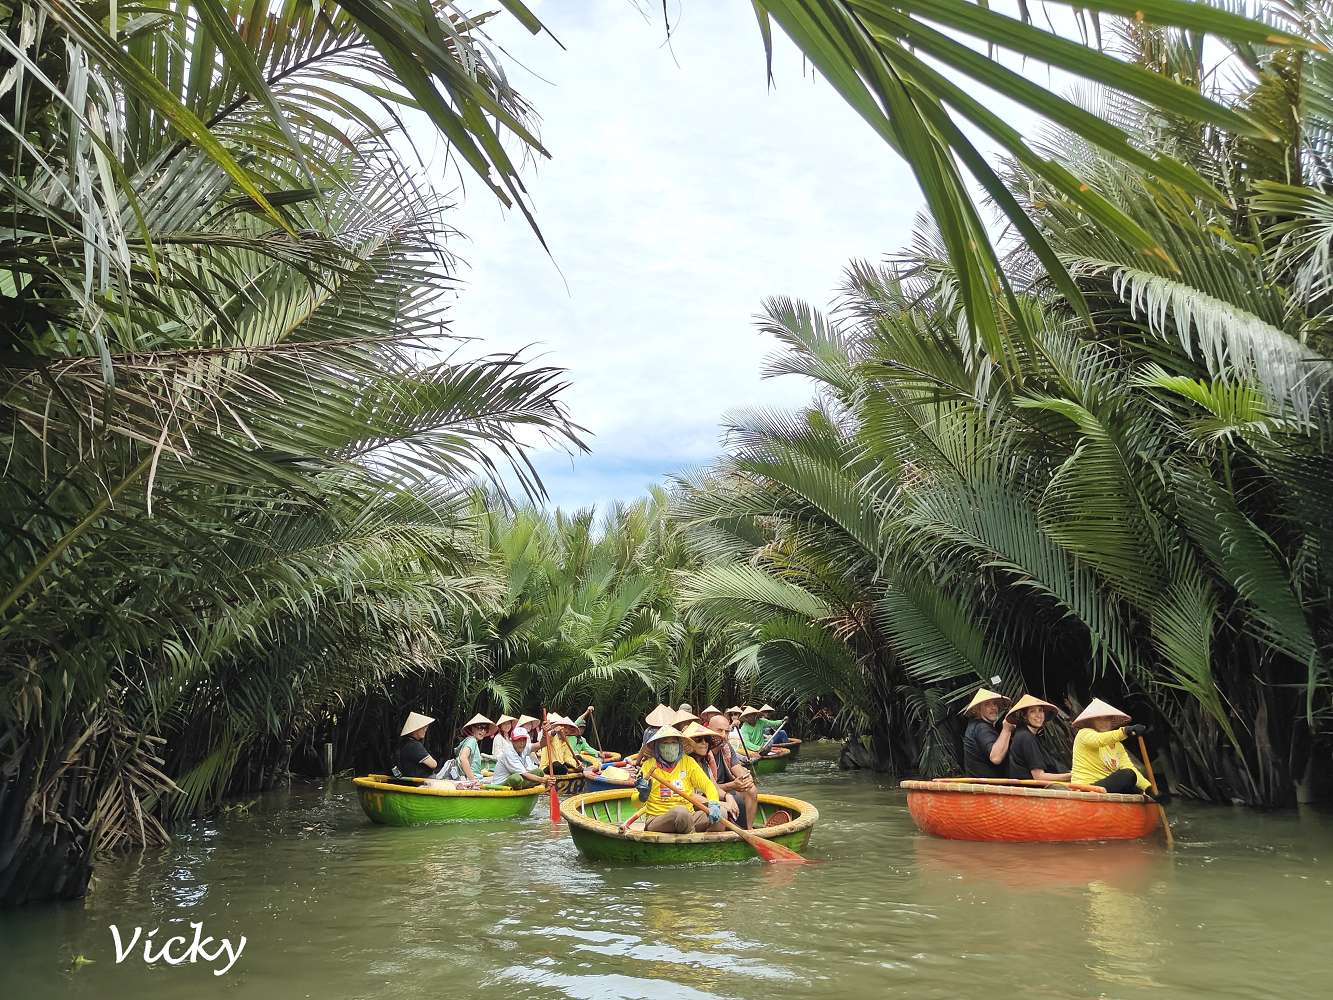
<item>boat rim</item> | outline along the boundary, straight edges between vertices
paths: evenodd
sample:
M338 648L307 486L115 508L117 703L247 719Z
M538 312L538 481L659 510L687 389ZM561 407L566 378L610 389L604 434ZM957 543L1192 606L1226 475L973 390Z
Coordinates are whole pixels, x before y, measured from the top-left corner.
M578 827L605 836L658 845L692 845L737 842L742 840L740 835L731 831L712 833L672 834L630 829L621 834L618 826L583 814L584 805L630 797L633 789L612 789L576 795L563 804L563 817L571 827ZM749 831L766 839L773 839L804 831L813 826L820 816L818 810L812 803L792 797L762 792L758 798L762 804L780 807L797 813L790 822L772 827L765 827Z
M955 793L966 794L991 794L1027 797L1069 799L1099 803L1138 804L1151 804L1152 800L1140 794L1100 793L1058 788L1042 788L974 783L959 781L904 780L900 782L900 787L910 792Z
M489 789L442 789L400 785L377 779L387 779L388 775L372 775L353 778L353 784L358 788L383 792L451 798L509 798L533 796L545 791L542 786L536 785L529 788L497 790Z

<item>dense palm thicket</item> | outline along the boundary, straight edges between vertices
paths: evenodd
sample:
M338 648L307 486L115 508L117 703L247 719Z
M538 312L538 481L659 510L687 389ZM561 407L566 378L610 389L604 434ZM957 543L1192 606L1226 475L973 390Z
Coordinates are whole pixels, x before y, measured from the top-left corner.
M462 358L447 350L446 306L453 287L445 204L415 173L394 136L397 109L426 110L464 158L475 152L497 186L514 180L493 129L525 130L526 112L454 15L382 7L373 31L334 4L182 5L171 8L42 3L1 6L7 57L0 75L5 241L0 256L0 430L4 467L0 503L0 903L82 894L96 851L162 839L170 819L213 806L228 789L264 782L317 706L381 683L388 674L438 665L453 646L455 618L499 594L475 542L470 477L514 465L525 478L519 435L577 440L557 397L563 375L510 355Z
M943 753L931 727L959 670L946 658L921 666L930 638L875 610L905 600L885 584L900 572L987 671L1044 642L1020 628L1019 597L1029 597L1076 660L1089 627L1096 667L1116 668L1208 722L1182 760L1214 760L1220 740L1236 747L1227 786L1254 800L1279 799L1328 713L1318 605L1328 570L1314 516L1325 415L1319 318L1327 291L1326 146L1311 125L1321 63L1299 41L1311 18L1299 5L1277 26L1177 0L1144 0L1134 8L1149 21L1224 36L1277 73L1275 85L1249 99L1259 123L1208 97L1181 67L1136 66L1030 22L960 0L755 0L760 34L771 55L775 24L918 175L948 258L910 283L873 275L860 297L875 316L817 346L819 371L847 378L804 424L844 450L838 474L869 498L846 526L823 506L688 510L689 549L656 498L595 531L588 518L477 510L472 479L516 480L539 497L523 448L543 436L578 448L578 431L557 401L563 375L512 356L449 353L445 305L453 287L446 206L414 163L427 120L448 144L452 164L532 219L516 163L544 152L480 25L447 0L182 0L167 4L0 0L0 538L0 905L82 893L97 851L162 840L172 820L213 808L225 793L264 786L301 749L331 739L345 762L382 741L407 703L444 713L615 695L614 728L629 731L642 702L660 696L712 700L747 691L766 662L790 692L840 697L848 718L874 717L883 744L893 712L924 723L913 755ZM1076 567L1070 594L957 542L921 573L891 540L907 485L927 495L944 474L891 429L902 399L922 422L917 436L966 439L982 469L1010 438L1028 465L995 459L1010 499L1046 534L1042 557ZM1060 423L1059 380L1103 373L1081 406L1109 421L1119 391L1154 431L1125 482L1160 486L1110 557L1080 549L1078 512L1030 502L1043 479L1086 483L1097 448ZM1168 122L1146 143L979 54L994 43L1209 126ZM1094 144L1080 162L1038 155L955 83L960 77L1001 91ZM897 362L869 334L894 318L934 330L957 370L938 387L896 385ZM716 554L744 559L762 599L731 619L694 592L695 618L678 614L678 588ZM962 172L980 180L1030 248L1000 268ZM1217 609L1205 643L1136 613L1162 593ZM1202 301L1172 290L1187 253L1141 257L1186 216L1180 239L1203 241ZM1094 181L1118 162L1153 173L1163 186L1157 201L1105 197ZM1168 529L1189 542L1193 561L1150 564L1137 590L1115 575L1132 543L1172 552ZM1186 517L1178 463L1193 461L1201 504L1233 501L1236 513L1211 535ZM1029 174L997 175L959 125L970 123L1014 154ZM1157 389L1115 381L1125 364L1076 360L1077 350L1163 365ZM1071 251L1101 232L1141 268L1133 273ZM753 482L792 465L753 430ZM1305 351L1217 348L1237 328L1256 346L1299 341ZM534 33L543 27L520 0L499 0L505 15ZM1084 0L1085 23L1130 9L1115 0ZM1068 324L1103 309L1095 342ZM1263 717L1227 724L1228 700ZM1217 689L1187 686L1216 665ZM1186 406L1219 409L1216 428ZM1212 267L1241 271L1219 289Z
M1122 96L1099 96L1096 111L1131 132L1141 150L1178 157L1223 196L1200 199L1164 178L1141 175L1073 136L1054 133L1046 144L1155 241L1152 256L1098 224L1040 176L1015 163L1009 181L1087 304L1091 325L1024 242L1002 262L1016 312L1002 316L999 344L988 343L965 319L960 275L924 221L914 246L881 266L855 265L831 317L791 301L769 301L761 325L783 344L768 373L803 375L819 387L811 407L796 413L748 412L733 418L729 454L716 468L688 480L677 511L710 564L685 584L686 602L707 620L750 620L760 626L760 670L768 690L792 697L837 694L855 726L871 733L880 767L939 774L956 768L949 718L977 682L999 677L1005 691L1036 690L1076 708L1095 693L1123 700L1157 725L1175 790L1203 798L1283 805L1329 774L1333 745L1333 383L1333 59L1240 51L1255 83L1230 91L1203 64L1203 49L1184 34L1132 26L1118 37L1124 57L1197 87L1266 126L1276 139L1257 141L1159 113ZM1312 36L1333 43L1326 7L1306 24Z

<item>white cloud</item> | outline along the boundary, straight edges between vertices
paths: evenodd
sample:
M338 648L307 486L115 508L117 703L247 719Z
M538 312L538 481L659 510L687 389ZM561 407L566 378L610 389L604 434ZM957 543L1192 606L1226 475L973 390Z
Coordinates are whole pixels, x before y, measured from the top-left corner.
M538 11L567 49L544 37L530 38L511 24L498 30L498 41L537 76L516 68L511 79L543 116L541 137L555 158L527 174L538 220L555 259L549 259L518 213L503 214L474 178L454 222L470 239L461 252L471 265L454 318L457 334L482 338L488 351L537 344L547 362L569 367L573 384L565 397L575 420L593 431L593 454L569 461L545 455L538 462L552 477L553 499L567 506L635 495L661 471L702 463L717 451L720 415L743 405L801 403L810 390L795 380L763 382L759 363L773 345L757 335L751 320L766 295L786 293L824 306L836 292L845 262L854 257L877 258L905 243L922 200L908 169L825 83L803 76L800 55L780 38L775 60L776 89L767 89L762 43L748 3L687 2L668 52L659 15L645 19L625 0L583 3L545 3Z

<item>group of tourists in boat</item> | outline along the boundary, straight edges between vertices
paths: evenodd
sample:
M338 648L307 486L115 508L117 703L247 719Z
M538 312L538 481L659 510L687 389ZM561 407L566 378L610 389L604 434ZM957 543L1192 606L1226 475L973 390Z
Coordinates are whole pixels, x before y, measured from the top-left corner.
M967 776L989 780L1006 779L1062 783L1119 794L1142 794L1155 797L1149 781L1139 770L1123 742L1146 732L1148 727L1133 723L1130 716L1100 699L1094 699L1070 724L1075 733L1070 766L1064 767L1038 738L1048 721L1059 713L1057 706L1026 693L1016 702L995 691L980 688L963 711L968 718L963 739L964 772Z
M434 719L418 712L410 713L402 728L393 779L418 780L423 787L444 790L516 790L557 783L567 776L585 776L603 787L633 787L642 803L643 828L653 832L689 833L722 830L724 818L747 828L757 811L758 794L752 771L755 765L800 744L786 734L785 721L769 718L773 706L734 706L723 711L711 705L696 715L687 703L675 708L660 704L645 716L641 746L630 756L596 748L586 739L587 726L596 708L589 706L575 720L555 712L540 720L532 715L501 715L496 721L479 714L464 723L450 759L440 761L431 754L423 741ZM699 810L689 797L698 794L708 805ZM482 751L482 740L491 740L490 752Z

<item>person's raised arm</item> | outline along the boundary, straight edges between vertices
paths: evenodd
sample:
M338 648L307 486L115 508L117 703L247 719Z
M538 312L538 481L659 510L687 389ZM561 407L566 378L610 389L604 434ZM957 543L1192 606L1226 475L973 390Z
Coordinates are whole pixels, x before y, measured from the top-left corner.
M1006 719L1002 722L1001 731L992 744L988 756L991 763L998 766L1003 763L1008 753L1012 736L1017 726Z

